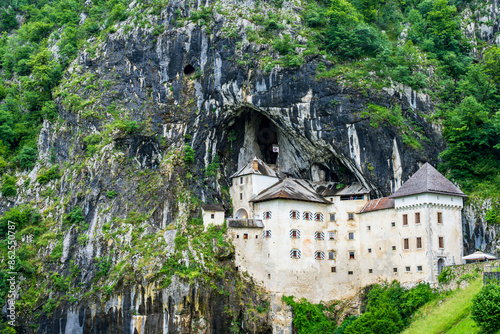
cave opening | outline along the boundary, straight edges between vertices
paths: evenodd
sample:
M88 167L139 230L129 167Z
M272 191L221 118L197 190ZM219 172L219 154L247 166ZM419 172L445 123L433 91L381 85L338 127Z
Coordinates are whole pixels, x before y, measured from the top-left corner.
M190 64L189 64L185 66L183 71L186 76L189 76L195 73L195 68Z
M263 114L258 114L257 117L258 126L256 128L256 137L257 141L263 161L269 164L276 164L278 156L278 152L275 150L278 145L277 126L268 118L262 115Z

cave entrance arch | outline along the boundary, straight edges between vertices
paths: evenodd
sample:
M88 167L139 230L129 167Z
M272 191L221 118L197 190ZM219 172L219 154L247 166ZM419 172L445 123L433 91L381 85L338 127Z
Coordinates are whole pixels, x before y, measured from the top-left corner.
M246 210L242 208L240 208L235 214L235 219L248 219L248 214Z

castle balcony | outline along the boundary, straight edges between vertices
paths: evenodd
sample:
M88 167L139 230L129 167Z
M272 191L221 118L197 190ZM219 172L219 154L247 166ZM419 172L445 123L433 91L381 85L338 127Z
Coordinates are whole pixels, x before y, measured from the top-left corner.
M243 219L239 218L233 219L229 218L231 219L227 219L228 225L229 227L234 228L263 228L264 226L263 221L260 219Z

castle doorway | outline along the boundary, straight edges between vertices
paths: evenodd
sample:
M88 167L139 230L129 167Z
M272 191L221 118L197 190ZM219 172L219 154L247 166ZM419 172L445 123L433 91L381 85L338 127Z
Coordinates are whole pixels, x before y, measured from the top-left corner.
M444 267L444 259L440 258L437 263L438 267L438 275L441 274L442 271Z
M235 219L246 219L248 218L248 214L246 210L242 208L238 210L235 214Z

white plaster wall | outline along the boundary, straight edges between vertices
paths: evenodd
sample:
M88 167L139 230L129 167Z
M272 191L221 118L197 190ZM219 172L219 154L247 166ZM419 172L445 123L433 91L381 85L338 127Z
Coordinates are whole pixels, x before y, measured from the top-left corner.
M223 211L206 211L202 209L202 213L203 223L205 227L205 229L211 224L215 226L216 225L223 225L225 217L225 215ZM214 218L212 220L211 215L214 214Z
M252 174L233 178L232 181L233 183L230 189L230 194L232 199L233 209L233 218L239 208L244 208L247 212L249 218L254 218L253 209L253 204L249 201L263 190L278 182L280 180L276 177L272 177ZM243 178L243 184L240 183L240 178ZM240 192L242 195L242 199L240 199Z
M395 199L395 208L397 209L399 208L431 203L434 204L456 206L463 207L463 201L462 197L429 193L421 194L403 197Z

